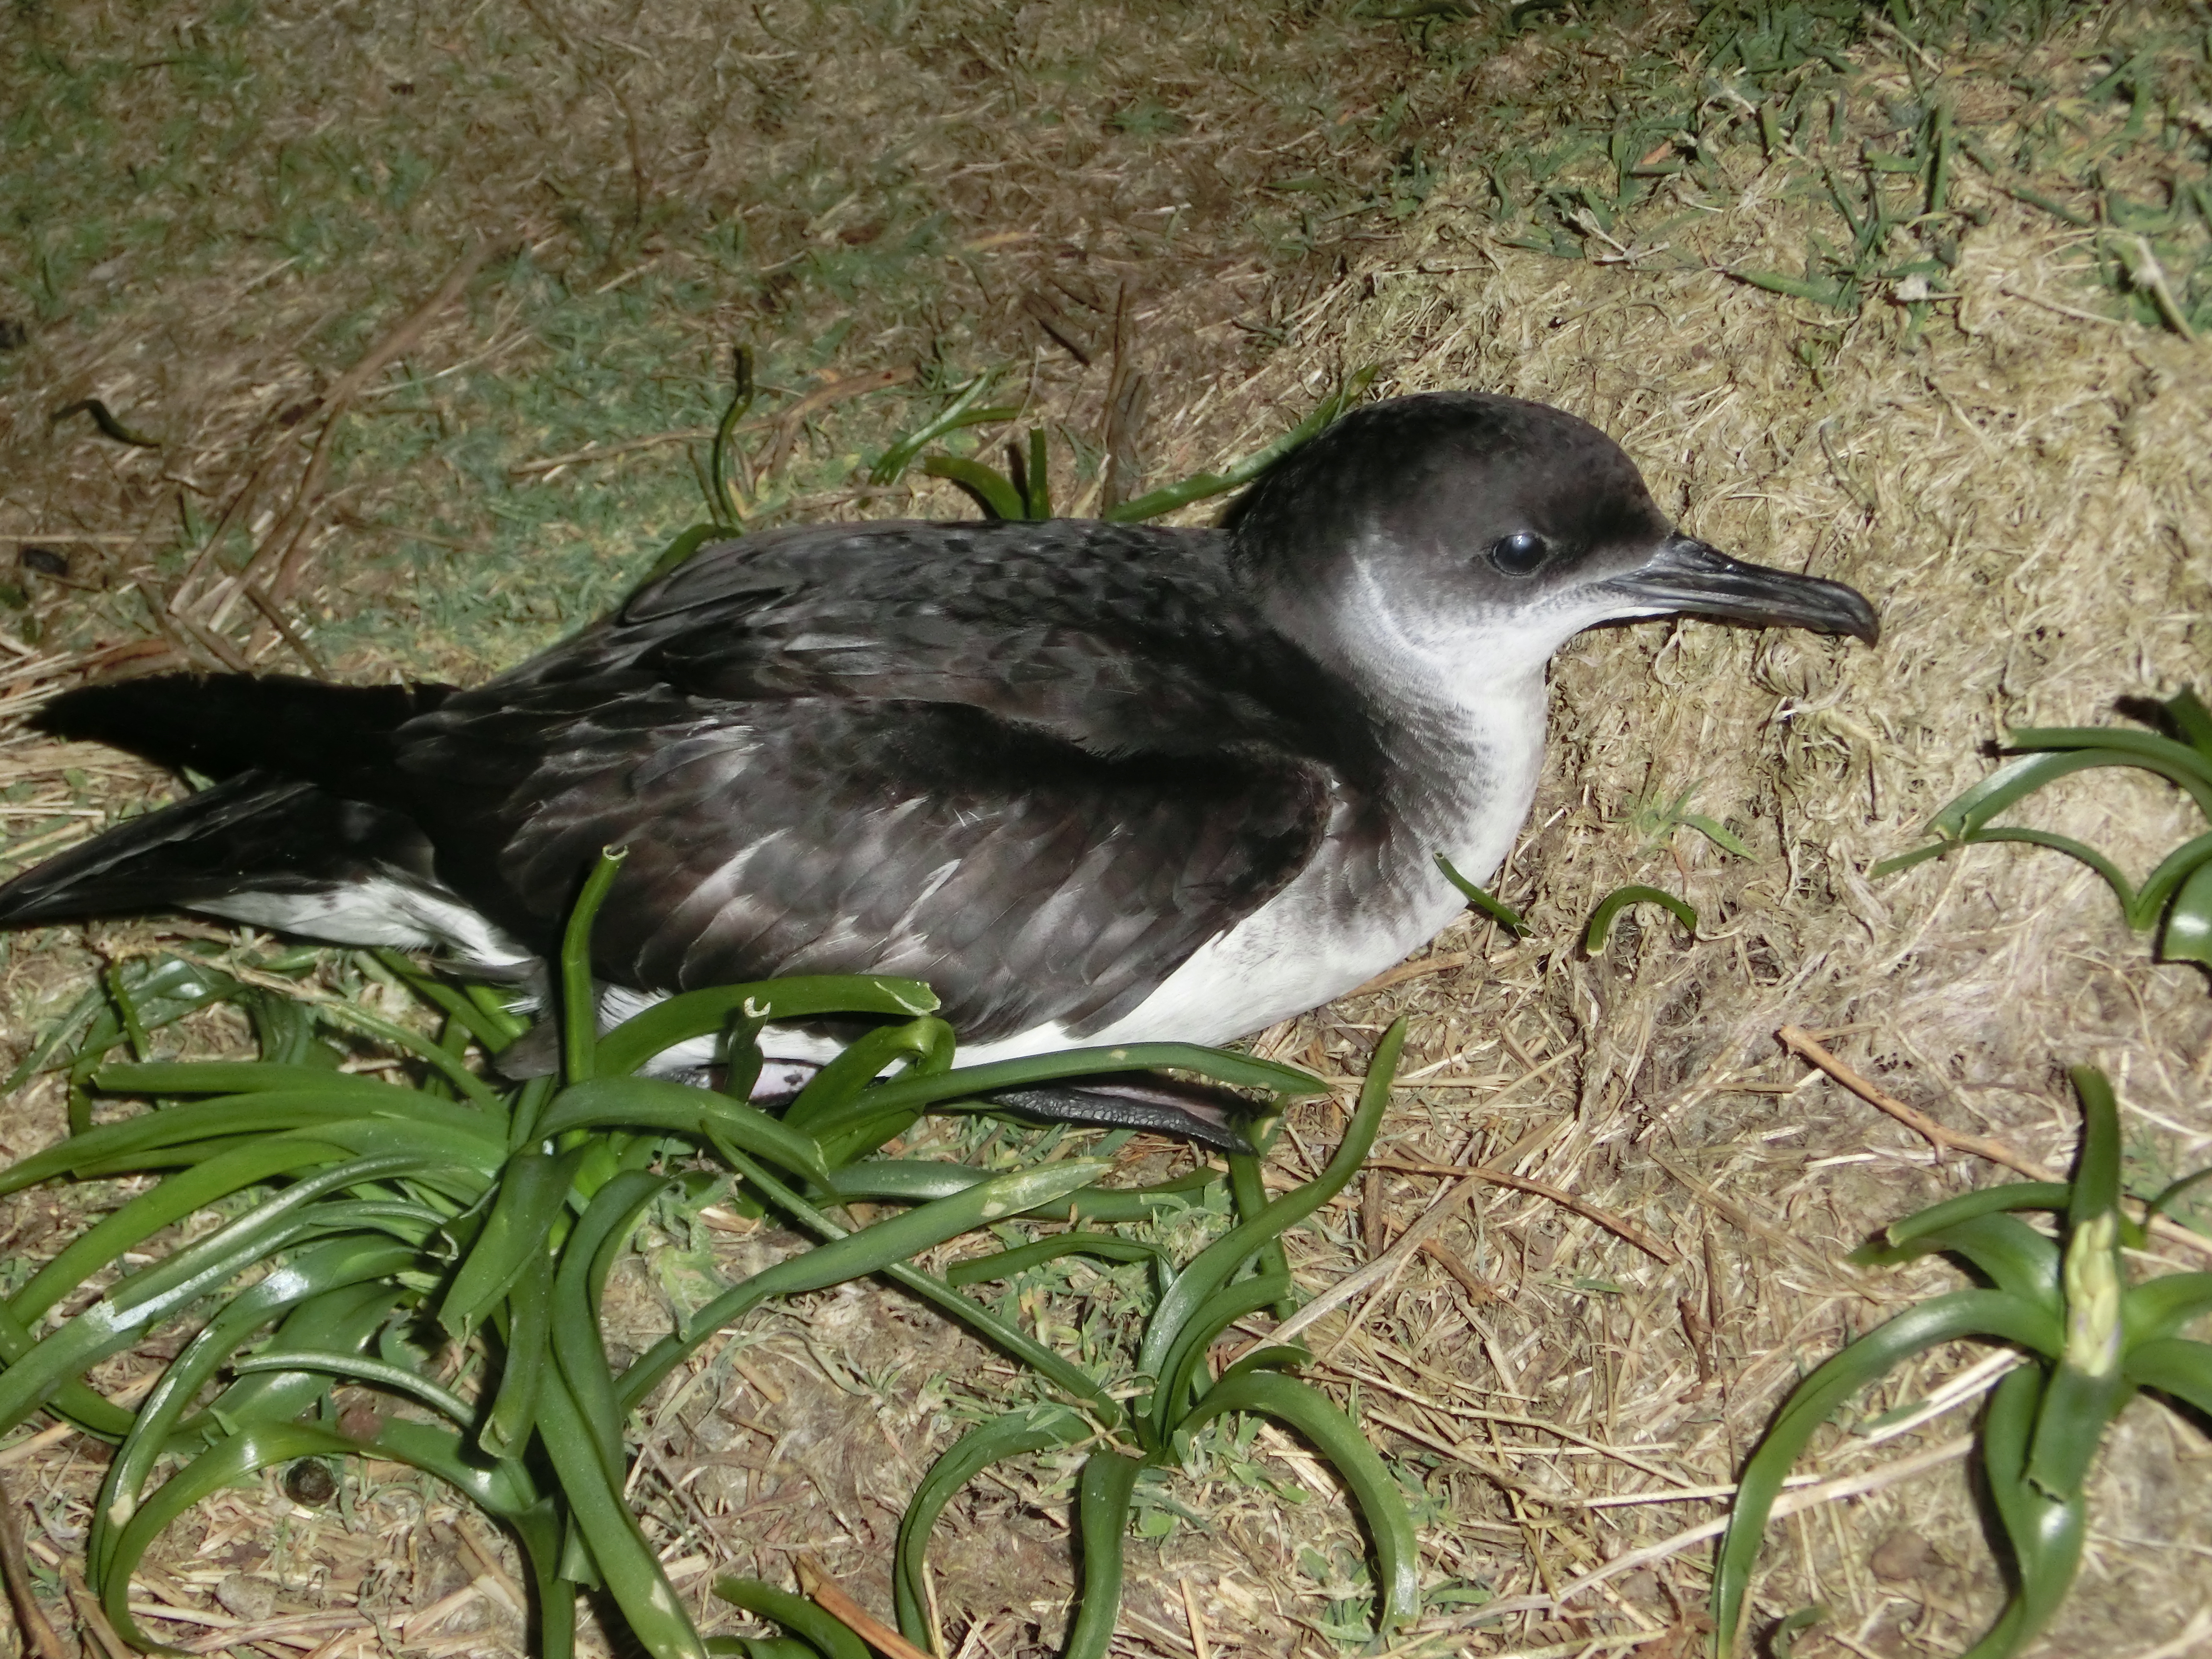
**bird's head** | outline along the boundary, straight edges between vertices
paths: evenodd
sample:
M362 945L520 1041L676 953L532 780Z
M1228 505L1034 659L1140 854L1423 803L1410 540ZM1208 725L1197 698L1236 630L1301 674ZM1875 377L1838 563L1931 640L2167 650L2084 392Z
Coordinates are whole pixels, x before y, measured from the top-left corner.
M1230 521L1238 574L1274 624L1322 659L1367 680L1440 672L1455 684L1527 678L1574 633L1606 622L1685 613L1756 625L1792 626L1875 641L1879 622L1865 598L1846 585L1737 561L1680 532L1654 502L1635 465L1616 444L1585 421L1549 406L1486 393L1444 392L1395 399L1355 410L1267 472L1233 508Z

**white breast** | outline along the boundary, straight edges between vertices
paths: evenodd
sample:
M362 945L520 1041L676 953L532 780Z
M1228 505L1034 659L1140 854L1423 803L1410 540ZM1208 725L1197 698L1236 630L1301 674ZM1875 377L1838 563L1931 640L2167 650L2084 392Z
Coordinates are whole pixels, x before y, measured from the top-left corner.
M1394 774L1406 787L1386 807L1389 833L1380 848L1357 853L1350 812L1343 811L1316 858L1275 898L1196 951L1133 1011L1101 1030L1076 1036L1057 1024L960 1051L963 1063L981 1063L1069 1046L1165 1041L1219 1044L1330 1001L1402 960L1459 915L1466 901L1434 863L1441 852L1468 880L1486 884L1502 864L1528 815L1540 770L1546 698L1540 665L1491 676L1461 656L1425 684L1402 686L1389 729Z

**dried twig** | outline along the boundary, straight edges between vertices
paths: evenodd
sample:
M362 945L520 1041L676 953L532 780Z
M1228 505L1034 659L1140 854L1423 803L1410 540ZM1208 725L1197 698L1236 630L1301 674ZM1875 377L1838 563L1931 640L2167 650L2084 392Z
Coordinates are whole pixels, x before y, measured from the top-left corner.
M1492 1168L1382 1158L1370 1159L1371 1167L1420 1174L1462 1177L1464 1182L1503 1186L1546 1198L1597 1224L1667 1266L1680 1265L1680 1254L1636 1224L1556 1186Z
M1187 1574L1181 1579L1181 1592L1189 1630L1191 1644L1197 1659L1210 1659L1209 1640L1206 1622L1197 1601L1194 1580Z
M1725 1516L1701 1522L1656 1544L1623 1553L1604 1565L1558 1587L1555 1594L1521 1596L1488 1604L1466 1620L1461 1629L1527 1612L1550 1613L1589 1589L1627 1572L1678 1554L1724 1532L1729 1523ZM1828 1503L1868 1494L1967 1455L1976 1443L1974 1435L1960 1436L1919 1454L1863 1474L1843 1476L1783 1493L1774 1502L1771 1515L1777 1519Z
M459 295L493 252L493 243L480 238L468 249L433 295L399 322L335 382L318 403L324 422L290 503L247 562L243 574L246 581L264 580L272 599L287 599L300 574L299 562L293 556L315 508L325 477L337 424L361 388L415 345L439 314ZM224 619L220 614L210 619L218 628Z
M67 1592L81 1626L92 1635L94 1644L112 1659L138 1659L135 1650L125 1643L107 1618L99 1598L91 1592L76 1562L65 1559L62 1571Z
M1469 951L1437 955L1417 961L1402 963L1377 975L1344 994L1340 1001L1382 990L1412 980L1453 970L1464 966L1474 959L1474 954Z
M1112 364L1101 439L1106 463L1099 510L1103 516L1130 497L1139 470L1135 460L1139 434L1150 396L1147 377L1136 368L1129 334L1131 295L1125 283L1118 294L1113 316Z
M290 648L299 656L316 678L327 681L332 678L326 665L309 643L289 623L276 603L258 584L241 578L240 588Z
M932 1659L930 1656L907 1641L900 1633L873 1618L839 1585L811 1555L801 1554L794 1564L802 1590L826 1612L842 1622L890 1659Z
M1786 1048L1802 1057L1856 1095L1905 1124L1940 1149L1966 1152L2010 1169L2036 1182L2058 1182L2065 1179L2060 1173L1991 1138L1956 1133L1888 1094L1838 1058L1802 1028L1786 1024L1775 1034ZM2212 1257L2212 1240L2164 1215L2154 1215L2148 1218L2148 1231L2162 1240L2187 1246L2206 1257Z
M6 1589L27 1651L35 1651L40 1659L68 1659L67 1650L36 1601L24 1544L20 1515L3 1478L0 1478L0 1575L4 1575Z
M1918 1110L1890 1096L1832 1054L1802 1027L1784 1024L1775 1035L1786 1048L1802 1057L1863 1099L1899 1121L1940 1149L1966 1152L2000 1164L2039 1182L2058 1182L2063 1176L1993 1139L1954 1133Z

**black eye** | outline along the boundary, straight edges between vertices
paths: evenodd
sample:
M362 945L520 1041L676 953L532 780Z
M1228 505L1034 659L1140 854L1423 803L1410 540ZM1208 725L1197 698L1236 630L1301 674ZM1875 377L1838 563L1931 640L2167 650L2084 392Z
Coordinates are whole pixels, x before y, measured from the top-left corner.
M1490 549L1489 556L1493 566L1502 573L1510 576L1521 577L1531 574L1541 565L1548 553L1548 548L1542 538L1532 532L1521 532L1502 538Z

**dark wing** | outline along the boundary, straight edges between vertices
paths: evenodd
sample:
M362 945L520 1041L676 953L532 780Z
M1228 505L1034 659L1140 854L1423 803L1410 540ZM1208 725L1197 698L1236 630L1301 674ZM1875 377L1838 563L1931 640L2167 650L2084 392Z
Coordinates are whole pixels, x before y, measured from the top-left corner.
M1102 758L958 706L799 700L736 706L677 700L665 693L635 699L634 726L605 712L555 738L532 765L509 747L505 799L484 820L433 823L441 848L465 839L498 848L495 869L444 872L459 892L526 937L545 938L602 846L627 845L630 856L601 911L594 941L597 969L613 981L669 991L804 971L907 974L934 985L963 1034L981 1041L1053 1019L1093 1030L1127 1011L1190 951L1280 889L1317 848L1328 813L1327 779L1274 757ZM450 758L489 776L496 736L464 731L425 749L418 758L434 769Z
M733 701L807 696L957 703L1041 729L1093 752L1210 753L1225 745L1258 742L1307 752L1341 746L1328 725L1342 713L1323 693L1319 669L1259 624L1242 602L1227 568L1228 538L1218 532L1054 520L943 525L897 521L787 531L712 549L630 600L594 648L625 657L692 693Z
M994 546L989 526L829 527L739 545L646 591L615 619L406 727L401 744L413 810L440 848L440 872L458 892L523 936L547 940L602 845L631 849L594 938L598 970L616 981L667 991L794 971L912 974L933 984L963 1035L981 1041L1054 1019L1089 1031L1129 1011L1189 953L1279 892L1322 843L1345 772L1302 743L1275 681L1299 665L1267 660L1267 641L1213 598L1215 544L1172 532L1030 526ZM1206 633L1215 656L1191 658L1191 627Z

